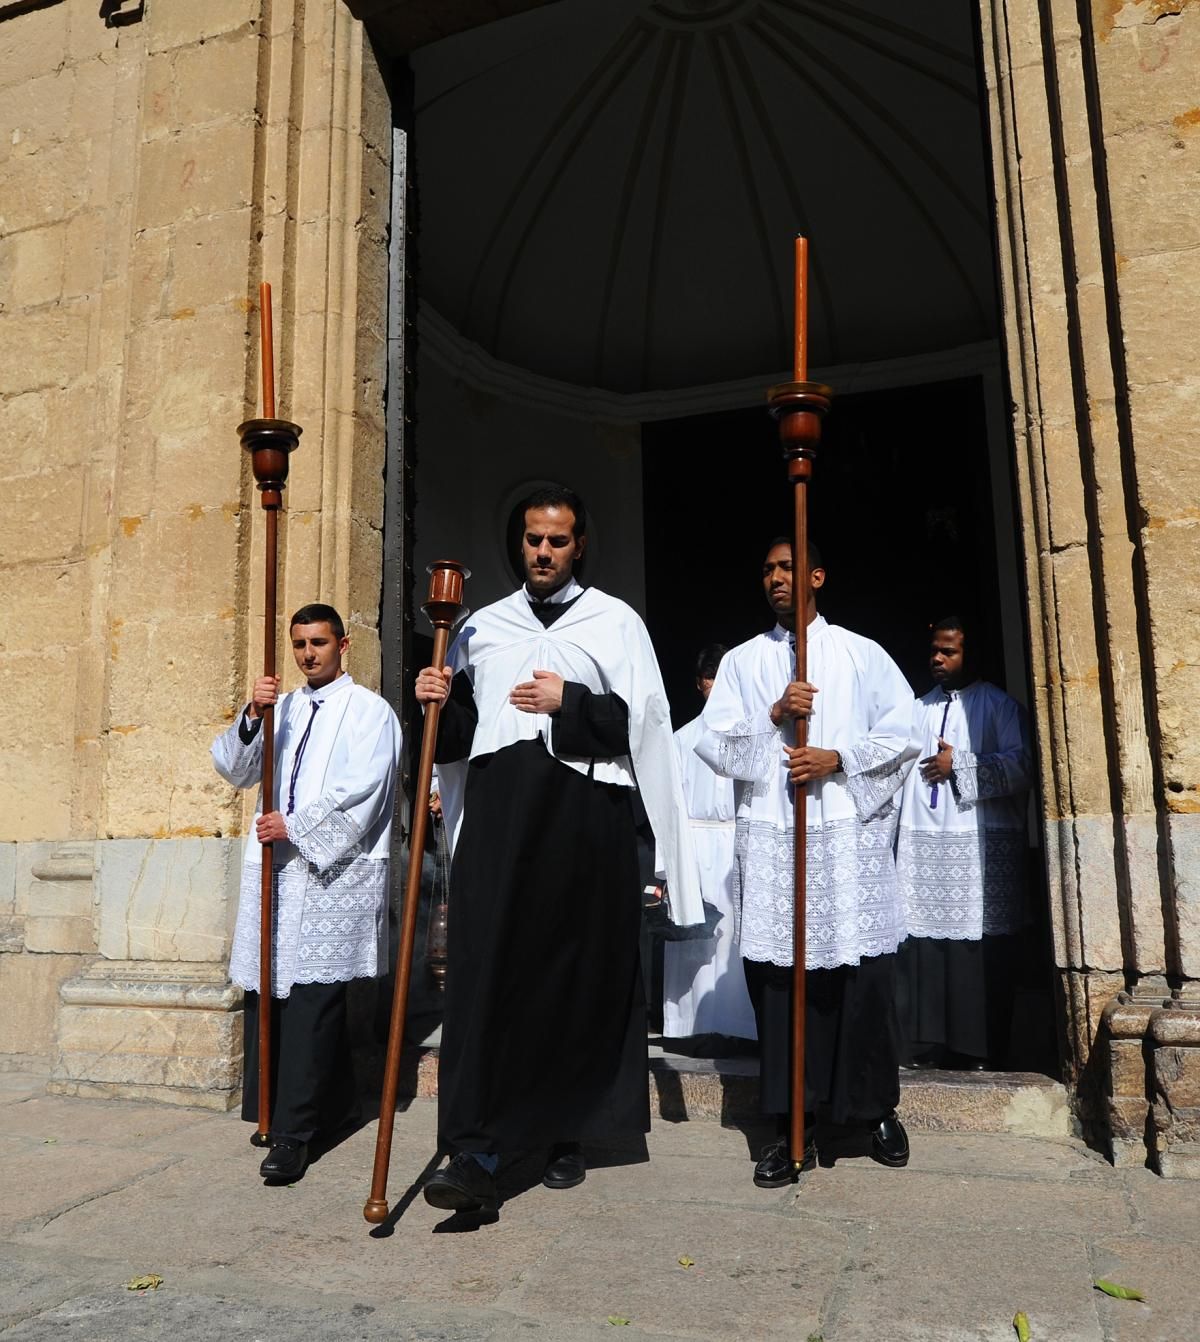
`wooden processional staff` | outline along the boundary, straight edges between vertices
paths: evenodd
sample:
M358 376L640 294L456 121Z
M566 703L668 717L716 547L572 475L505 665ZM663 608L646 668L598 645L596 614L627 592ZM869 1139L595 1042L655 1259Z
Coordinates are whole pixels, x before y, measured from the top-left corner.
M807 678L807 607L809 592L807 489L820 440L822 418L831 406L831 387L808 381L807 281L808 239L798 236L795 241L795 325L793 381L770 388L768 395L770 412L778 422L780 438L794 497L793 594L796 663L795 679L803 683ZM806 786L794 787L794 832L795 838L791 1096L789 1141L792 1160L798 1171L802 1166L805 1143L806 914ZM802 747L808 743L807 718L795 719L795 745Z
M275 417L274 366L271 293L269 283L260 284L260 322L264 418L248 420L237 427L242 446L251 454L252 466L265 516L264 637L264 677L276 675L277 571L278 515L288 474L290 453L297 449L301 427ZM259 1147L269 1145L272 1036L271 1030L273 901L273 842L262 844L262 877L260 903L260 967L258 1017L258 1121L251 1142ZM262 760L261 808L264 815L275 809L274 790L274 705L262 711Z
M409 853L401 930L370 1195L362 1210L367 1223L379 1224L386 1220L389 1211L386 1194L401 1058L411 976L422 868L440 704L427 703L409 839ZM467 614L463 605L464 585L471 571L455 561L437 561L429 566L430 582L428 599L422 607L435 630L431 665L440 671L445 665L451 629Z

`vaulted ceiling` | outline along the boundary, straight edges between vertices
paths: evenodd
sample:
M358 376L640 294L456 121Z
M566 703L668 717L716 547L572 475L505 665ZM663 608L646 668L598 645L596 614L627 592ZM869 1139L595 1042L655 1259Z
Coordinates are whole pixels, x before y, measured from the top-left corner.
M419 220L418 280L420 297L468 339L500 360L568 383L623 392L667 390L774 372L787 364L791 325L792 237L799 230L811 238L811 344L813 365L871 362L960 346L996 335L990 210L970 5L868 0L563 0L422 47L412 54Z

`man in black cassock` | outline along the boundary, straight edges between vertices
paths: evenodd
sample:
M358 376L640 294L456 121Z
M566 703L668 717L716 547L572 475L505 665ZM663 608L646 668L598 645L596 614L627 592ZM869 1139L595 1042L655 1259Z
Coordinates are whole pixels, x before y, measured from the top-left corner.
M575 573L586 546L586 510L576 493L558 486L540 490L525 502L521 550L526 582L517 592L471 616L454 642L447 669L423 669L416 681L417 701L443 703L436 757L448 831L453 838L446 991L439 1069L439 1139L453 1157L425 1186L425 1198L433 1206L458 1211L495 1210L499 1201L494 1177L501 1152L549 1150L542 1183L557 1190L581 1184L587 1171L580 1143L647 1132L649 1125L645 1001L639 960L640 884L631 796L636 785L642 795L669 881L671 916L689 925L704 919L662 678L642 621L625 603L579 583Z

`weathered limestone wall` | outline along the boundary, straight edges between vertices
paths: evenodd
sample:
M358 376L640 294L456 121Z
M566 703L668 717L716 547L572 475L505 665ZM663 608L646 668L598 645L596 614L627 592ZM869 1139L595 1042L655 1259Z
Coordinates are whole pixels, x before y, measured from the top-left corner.
M11 695L0 729L0 916L3 920L0 961L0 1052L8 1056L45 1055L53 1048L59 984L95 952L91 842L96 837L100 802L100 749L113 490L116 475L135 168L132 133L136 122L141 43L105 26L87 0L8 15L0 21L0 300L0 485L6 505L6 523L0 534L0 668Z
M1056 953L1062 983L1067 1057L1084 1118L1108 1128L1116 1159L1145 1160L1152 1086L1142 1053L1153 1015L1174 992L1176 1012L1195 972L1188 883L1196 880L1191 824L1196 776L1182 732L1195 638L1196 585L1183 555L1195 550L1197 477L1180 442L1197 407L1185 317L1200 296L1195 256L1196 173L1177 144L1195 97L1195 5L1097 1L1094 10L1061 0L981 5L1001 232L1001 261L1025 535ZM1156 54L1162 45L1179 50L1179 67Z
M1164 1173L1200 1175L1200 817L1200 524L1200 464L1194 447L1200 411L1200 372L1194 314L1200 301L1200 6L1192 0L1148 0L1122 5L1096 2L1089 46L1094 57L1115 258L1114 285L1121 335L1118 362L1124 366L1132 521L1139 541L1138 567L1145 579L1145 686L1155 737L1154 788L1161 801L1158 846L1167 929L1166 958L1173 994L1149 1019L1152 1148Z
M245 803L214 775L207 747L233 717L261 651L261 515L235 425L258 410L256 281L275 285L279 413L304 425L282 538L281 607L332 599L350 618L355 640L352 670L376 684L383 456L382 404L390 111L381 76L342 6L238 0L149 5L140 21L108 29L89 0L66 0L0 19L0 98L17 132L0 146L5 316L0 326L1 474L14 519L0 543L5 605L0 662L22 697L4 721L0 833L0 991L8 1005L0 1051L56 1055L55 1088L135 1094L219 1105L229 1103L240 1071L240 996L226 984L224 967L235 904Z

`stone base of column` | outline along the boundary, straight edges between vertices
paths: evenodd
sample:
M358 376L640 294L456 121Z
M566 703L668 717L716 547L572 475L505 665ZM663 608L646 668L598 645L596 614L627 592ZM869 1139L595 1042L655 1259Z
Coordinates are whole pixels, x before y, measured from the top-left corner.
M1200 1179L1200 997L1180 995L1169 1000L1151 1017L1149 1032L1152 1049L1152 1146L1157 1168L1164 1177Z
M229 983L224 965L101 960L61 984L57 1056L47 1089L56 1094L133 1099L228 1110L239 1102L242 1068L242 992Z
M1153 1014L1162 1008L1165 998L1165 984L1161 990L1153 983L1147 992L1121 992L1105 1006L1102 1019L1107 1047L1106 1085L1110 1155L1115 1166L1144 1166L1147 1162L1151 1110L1148 1075L1148 1034Z

